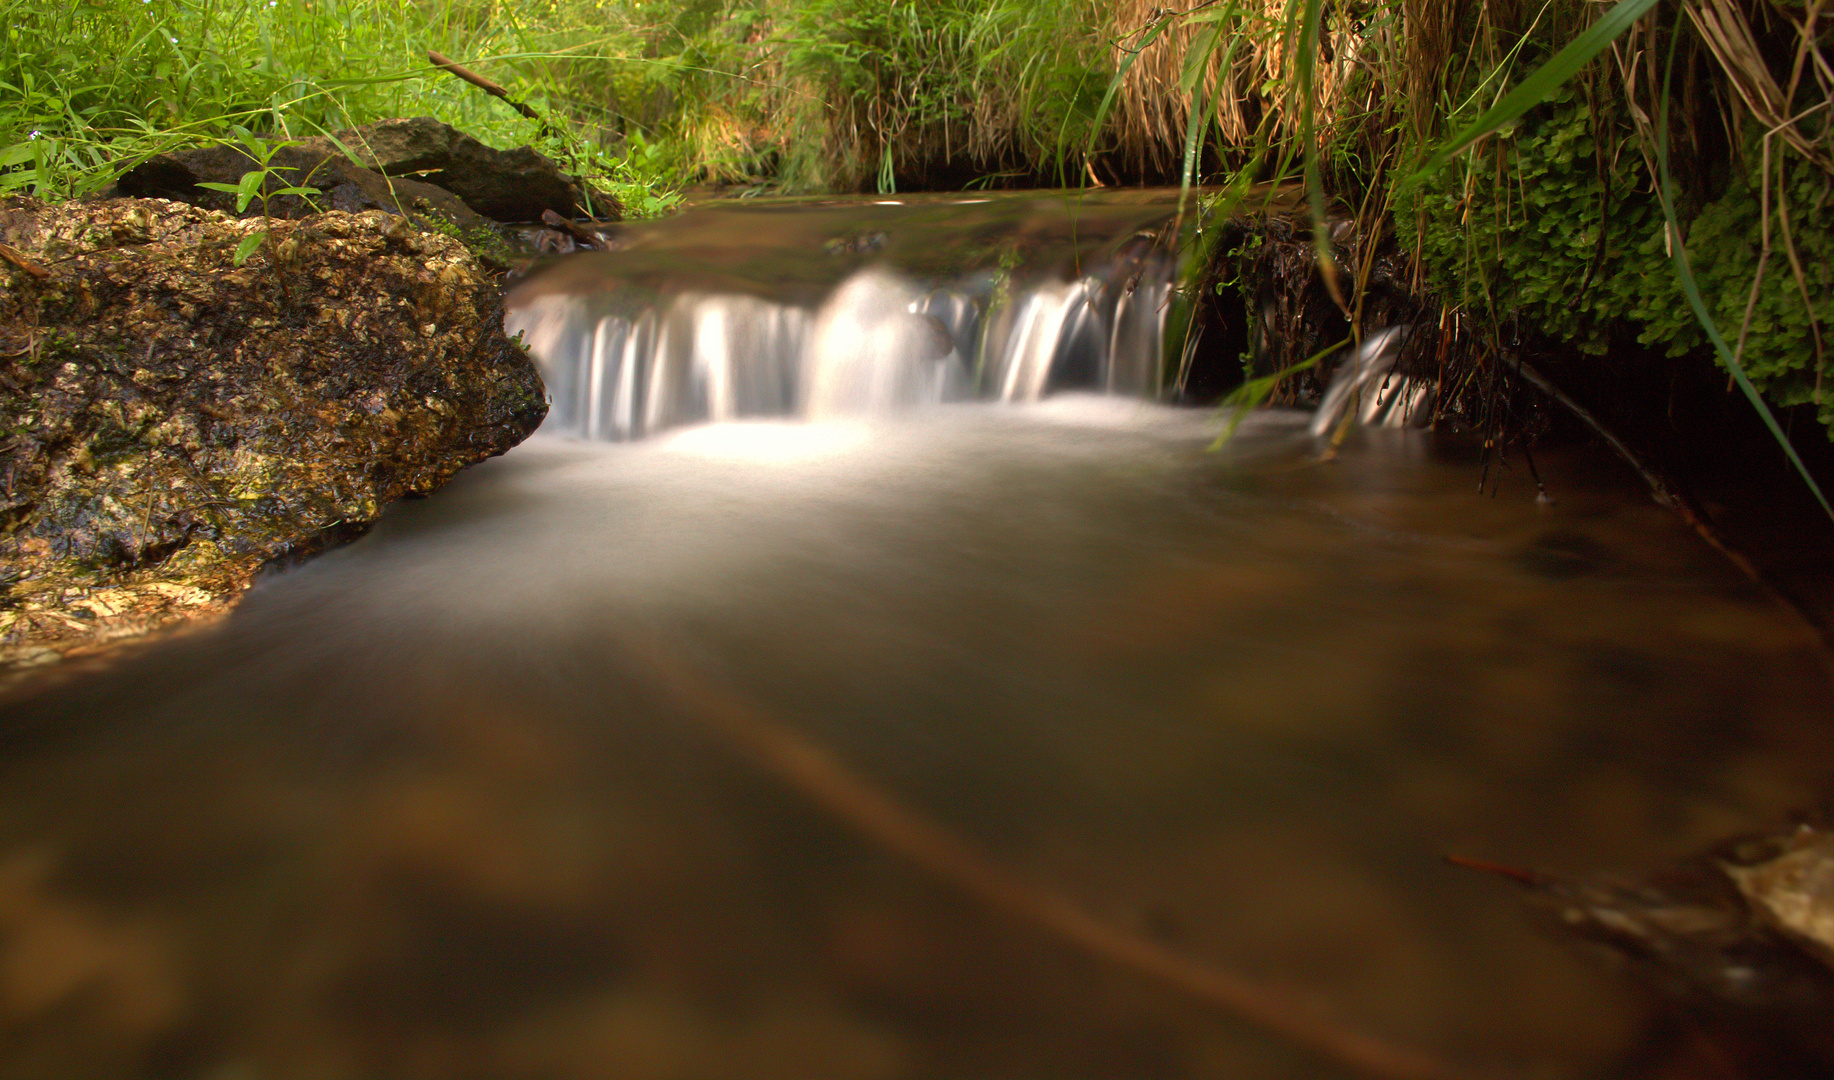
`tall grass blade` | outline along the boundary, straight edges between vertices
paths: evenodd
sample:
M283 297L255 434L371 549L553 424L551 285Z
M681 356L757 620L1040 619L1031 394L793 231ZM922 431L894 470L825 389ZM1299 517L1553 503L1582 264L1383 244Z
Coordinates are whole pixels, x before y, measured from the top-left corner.
M1197 179L1203 142L1203 133L1216 125L1226 87L1219 80L1226 78L1242 35L1235 32L1227 32L1227 45L1217 66L1219 82L1207 96L1207 107L1203 99L1195 100L1187 115L1187 126L1180 177L1179 218L1181 222L1190 192ZM1201 87L1204 73L1224 31L1222 20L1218 18L1198 37L1201 47L1195 43L1188 57L1185 79L1194 92ZM1235 8L1231 5L1221 15L1234 16Z
M1136 47L1130 50L1126 58L1118 67L1096 112L1091 132L1100 132L1128 73L1137 61L1166 30L1175 19L1175 14L1163 14Z
M1317 135L1317 95L1316 62L1323 11L1323 0L1305 0L1297 41L1296 65L1301 101L1300 137L1304 146L1303 174L1312 225L1314 249L1320 275L1329 294L1339 307L1348 312L1348 304L1337 279L1337 271L1330 244Z
M1688 259L1675 208L1668 150L1670 83L1674 65L1675 44L1679 37L1678 29L1671 39L1656 129L1656 153L1659 171L1658 194L1665 218L1677 279L1697 320L1740 389L1757 411L1764 423L1829 517L1834 520L1834 509L1800 457L1719 330L1701 294Z
M1535 106L1549 99L1558 88L1573 77L1656 4L1656 0L1622 0L1589 28L1577 36L1488 110L1448 141L1416 172L1401 182L1404 188L1425 179L1480 140L1508 126Z
M1207 128L1207 117L1210 112L1199 100L1188 110L1180 176L1180 212L1197 171L1203 133ZM1210 56L1216 45L1220 24L1213 24L1202 29L1193 41L1186 57L1185 66L1180 82L1182 91L1193 97L1200 94L1203 75Z

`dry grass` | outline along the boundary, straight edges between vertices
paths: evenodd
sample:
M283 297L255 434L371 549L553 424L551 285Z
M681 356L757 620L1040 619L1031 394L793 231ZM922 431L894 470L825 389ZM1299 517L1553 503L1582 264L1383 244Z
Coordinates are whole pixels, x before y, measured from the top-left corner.
M1203 119L1216 146L1242 148L1264 136L1277 145L1292 145L1307 129L1298 60L1299 35L1296 18L1284 0L1173 0L1169 5L1145 0L1114 0L1111 12L1112 59L1116 70L1124 69L1113 133L1123 153L1140 165L1164 167L1177 161L1194 109L1214 113ZM1370 80L1360 101L1351 92L1359 68L1374 72L1376 57L1368 55L1368 40L1342 11L1332 10L1326 17L1312 71L1311 136L1324 145L1342 133L1339 128L1376 105L1378 80Z
M1826 0L1812 0L1797 13L1780 7L1773 14L1785 17L1796 39L1788 74L1782 84L1766 61L1751 24L1751 15L1772 14L1752 4L1750 11L1731 0L1688 0L1682 7L1708 47L1743 108L1731 118L1736 125L1747 113L1768 135L1780 139L1823 170L1834 175L1834 158L1829 141L1834 126L1834 72L1817 44L1820 33L1819 16ZM1815 82L1820 94L1817 103L1799 111L1791 109L1802 88L1805 75Z

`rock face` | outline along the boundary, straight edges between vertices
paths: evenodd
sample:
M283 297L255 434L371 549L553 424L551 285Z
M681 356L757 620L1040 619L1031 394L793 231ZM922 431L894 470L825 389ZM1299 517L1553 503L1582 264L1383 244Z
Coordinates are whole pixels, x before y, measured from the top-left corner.
M532 363L503 335L496 284L462 243L377 210L263 223L158 200L123 199L52 207L19 198L0 200L0 282L0 547L0 666L41 662L226 608L264 565L362 531L390 500L435 489L465 466L505 451L533 431L546 412L542 385ZM240 268L231 263L237 243L266 224L269 240Z
M562 175L557 165L528 147L499 151L432 118L388 120L337 133L337 142L319 136L276 150L265 187L271 192L290 186L311 186L324 192L310 204L295 195L275 195L266 202L267 215L292 218L327 208L351 212L378 208L410 217L437 216L468 235L489 227L488 222L535 222L548 212L571 218L583 213L586 201L577 185ZM122 174L115 189L121 196L165 198L233 213L234 196L197 186L202 182L236 184L245 173L261 165L235 146L212 146L159 155ZM601 216L617 216L605 196L597 196L593 210ZM349 148L361 164L353 163L338 146ZM263 213L259 200L244 213Z
M572 218L587 211L580 187L563 176L555 163L527 146L501 151L430 117L386 120L337 133L337 139L352 150L365 167L393 177L411 175L454 194L479 214L504 222L533 222L541 219L544 211ZM307 139L302 149L335 152L336 148L329 139ZM607 207L598 205L593 211L603 217Z

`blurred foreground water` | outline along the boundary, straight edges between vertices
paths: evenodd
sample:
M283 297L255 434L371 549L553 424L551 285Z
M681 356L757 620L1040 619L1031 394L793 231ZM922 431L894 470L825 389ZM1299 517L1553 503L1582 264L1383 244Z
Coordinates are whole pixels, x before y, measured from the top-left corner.
M1173 949L1295 989L1347 1023L1446 1058L1550 1078L1608 1075L1638 1037L1646 1006L1626 985L1526 919L1509 886L1443 863L1446 853L1572 873L1654 866L1813 804L1834 778L1833 702L1811 638L1605 460L1576 453L1540 461L1556 505L1508 472L1496 497L1476 496L1476 458L1415 432L1361 431L1327 464L1302 414L1261 414L1219 453L1210 414L1063 395L1036 405L940 405L893 422L743 422L683 428L634 444L536 439L426 500L397 506L362 542L266 580L225 623L4 706L0 731L0 1074L9 1078L825 1080L1338 1076L1345 1071L969 900L787 789L662 689L634 645L796 731L1012 870Z

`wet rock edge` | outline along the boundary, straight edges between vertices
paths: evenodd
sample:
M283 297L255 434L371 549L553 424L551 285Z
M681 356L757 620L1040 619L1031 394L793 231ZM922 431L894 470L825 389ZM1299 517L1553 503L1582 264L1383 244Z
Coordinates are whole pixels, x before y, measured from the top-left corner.
M14 197L0 202L0 239L19 257L0 264L0 523L0 681L65 658L105 653L156 631L206 623L226 613L262 569L360 536L390 501L435 490L465 466L508 450L545 416L545 393L532 363L501 331L499 287L490 268L456 238L382 211L324 213L293 221L244 219L160 199L120 199L50 206ZM232 260L237 245L264 228L269 235L240 268Z

